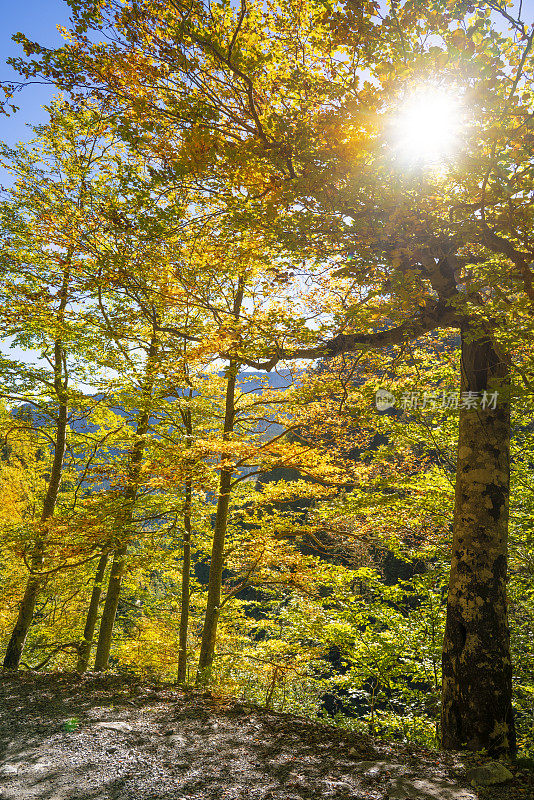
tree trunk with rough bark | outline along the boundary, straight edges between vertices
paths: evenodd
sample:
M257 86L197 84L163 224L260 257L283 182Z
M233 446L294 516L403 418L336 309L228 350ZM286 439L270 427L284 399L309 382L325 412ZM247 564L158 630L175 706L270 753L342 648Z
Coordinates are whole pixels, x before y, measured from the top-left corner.
M192 489L193 485L192 466L190 461L189 470L185 483L185 496L183 514L183 523L184 527L182 573L181 599L179 633L179 649L177 673L177 683L185 683L187 674L187 639L189 623L190 605L191 540L192 526ZM185 445L187 451L191 449L193 438L193 420L191 406L194 393L189 380L188 370L185 366L185 378L189 388L187 401L184 407L180 406L180 412L185 431ZM184 364L186 364L186 346L184 342Z
M223 467L220 474L218 498L212 545L207 602L201 641L201 646L196 681L198 685L209 681L215 651L217 628L220 611L222 576L224 560L224 546L227 527L232 475L234 471L233 467ZM235 395L237 376L239 372L240 364L237 360L230 359L227 374L224 426L222 440L227 442L234 429L236 412L235 403ZM233 304L232 312L236 323L239 321L243 299L245 284L245 277L242 273L239 278ZM240 337L236 336L236 344Z
M179 651L177 675L178 683L184 683L186 679L187 667L187 638L189 622L190 588L191 554L191 513L192 491L191 481L188 481L185 488L184 526L183 549L181 601L179 635Z
M486 408L462 409L460 413L452 554L443 655L442 744L447 749L487 750L493 756L510 755L515 752L515 730L512 710L511 663L506 594L510 440L509 363L506 355L500 353L487 334L467 327L462 332L461 392L499 393L496 407L489 401Z
M30 574L23 597L20 603L19 609L14 627L8 643L3 663L3 669L15 669L19 667L27 635L33 619L36 601L41 585L41 579L34 574L41 569L43 562L43 542L40 538L35 544L32 556Z
M127 545L123 544L115 550L109 578L108 587L100 624L94 667L95 671L102 671L107 670L111 647L113 629L119 601L122 579L125 572L126 563Z
M79 646L76 672L83 673L87 670L98 614L98 610L102 591L102 587L109 556L108 552L106 551L101 554L97 567L83 635L83 639Z
M208 589L207 604L202 634L201 645L197 675L197 683L204 683L209 680L215 649L217 628L220 610L222 577L224 558L224 545L227 528L229 504L233 471L232 467L226 467L221 470L219 482L219 489L213 537ZM236 380L239 367L236 362L231 362L229 367L226 390L223 441L227 441L234 427L235 419L235 396Z
M203 628L197 678L197 683L204 683L209 680L215 649L217 628L220 610L222 576L224 557L224 544L227 527L232 469L222 469L220 478L219 492L213 538L209 578L207 605Z
M40 520L42 527L53 516L60 488L67 436L68 420L68 409L66 397L67 385L67 376L64 372L64 351L60 340L56 340L54 346L54 385L59 404L52 466ZM42 579L39 574L43 565L45 536L42 530L36 539L31 559L30 573L11 636L8 643L3 663L3 669L15 669L19 667L27 635L32 622L37 598L42 584ZM63 295L58 315L61 315L65 307L68 278L67 274L62 288Z
M133 519L134 508L138 493L142 462L146 444L146 436L149 426L154 378L154 371L157 353L157 341L153 337L149 348L146 366L146 378L143 389L143 397L144 407L138 419L135 442L132 448L126 488L124 492L124 507L120 522L121 532L115 551L111 568L107 592L101 619L94 666L95 671L105 671L108 667L113 631L119 600L122 581L126 568L126 557Z

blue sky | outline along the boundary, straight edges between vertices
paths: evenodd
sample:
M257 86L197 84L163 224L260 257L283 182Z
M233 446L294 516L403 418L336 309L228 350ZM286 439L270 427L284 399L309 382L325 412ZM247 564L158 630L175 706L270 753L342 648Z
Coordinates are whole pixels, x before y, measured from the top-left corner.
M55 27L59 24L68 26L70 7L62 0L3 0L0 4L2 13L2 23L0 33L0 77L4 80L16 80L18 76L5 62L8 57L22 55L22 48L11 40L11 36L20 30L35 41L48 46L61 44L62 38ZM21 108L18 113L8 118L3 115L0 119L0 138L11 144L22 139L28 139L30 133L26 127L26 123L37 123L45 120L46 116L41 106L53 96L54 90L50 87L36 85L28 87L16 95L15 103Z
M22 31L30 38L44 45L49 46L60 44L62 39L56 28L58 24L68 26L70 7L62 0L0 0L2 19L0 35L0 77L5 80L17 78L16 73L5 64L5 59L12 55L21 55L21 47L10 40L16 31ZM24 126L28 123L37 123L45 120L46 116L41 106L53 96L53 88L45 86L29 86L16 96L16 104L20 106L20 112L7 119L1 116L0 138L10 143L29 138L29 130ZM525 20L530 19L534 24L534 0L523 0L523 15Z

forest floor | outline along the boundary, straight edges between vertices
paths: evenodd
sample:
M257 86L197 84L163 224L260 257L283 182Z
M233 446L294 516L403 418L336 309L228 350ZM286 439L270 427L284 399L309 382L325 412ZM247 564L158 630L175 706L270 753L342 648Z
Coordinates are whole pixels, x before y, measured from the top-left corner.
M470 785L465 770L476 762L467 763L462 754L446 754L423 748L380 741L287 714L276 713L202 692L111 676L22 673L2 673L0 684L0 800L193 800L412 800L520 800L534 798L534 772L513 767L514 781L480 790Z

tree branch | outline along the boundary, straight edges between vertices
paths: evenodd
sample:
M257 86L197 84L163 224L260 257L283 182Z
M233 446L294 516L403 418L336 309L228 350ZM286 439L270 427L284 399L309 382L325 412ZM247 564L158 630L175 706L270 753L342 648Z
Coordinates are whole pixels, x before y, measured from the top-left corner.
M293 350L278 349L268 361L263 362L251 360L240 354L240 360L244 363L259 370L270 371L280 360L328 358L347 352L351 352L362 349L381 348L399 344L413 340L437 328L456 327L460 325L460 318L449 308L445 300L428 302L419 312L398 326L382 331L370 333L339 334L331 340L312 348L297 348Z

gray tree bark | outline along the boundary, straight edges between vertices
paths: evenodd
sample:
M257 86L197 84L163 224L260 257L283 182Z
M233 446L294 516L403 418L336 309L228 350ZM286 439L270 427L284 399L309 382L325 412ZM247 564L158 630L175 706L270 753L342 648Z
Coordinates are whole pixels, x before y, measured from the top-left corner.
M54 389L58 404L58 413L55 436L53 461L40 519L41 529L36 539L31 557L30 572L23 597L21 601L15 624L7 646L3 664L3 669L15 669L19 667L27 635L33 619L36 601L42 584L40 573L43 565L45 536L43 528L48 520L53 516L61 483L64 455L66 447L68 423L67 389L68 383L65 352L61 341L58 337L54 342ZM64 272L57 317L60 322L66 307L70 274L68 269Z
M106 551L101 554L97 567L83 635L83 639L79 646L76 671L83 674L87 669L89 661L98 614L99 605L102 592L102 587L109 556L108 552Z
M126 566L127 545L123 544L115 550L109 578L108 587L100 624L94 667L95 671L105 671L108 667L114 623L118 606L122 581Z
M204 683L209 680L215 649L217 628L220 610L222 577L224 558L224 545L228 522L228 514L233 468L227 466L220 471L218 497L212 544L207 603L203 628L197 676L197 683ZM223 435L223 441L227 440L234 427L235 417L235 391L238 366L235 362L230 362L226 389L225 408L225 419Z
M217 506L213 537L208 589L207 605L204 620L196 682L201 685L209 680L215 651L217 629L220 611L222 576L224 560L224 545L228 522L228 515L232 476L234 471L233 467L223 467L220 474ZM225 401L225 415L222 441L228 441L235 425L235 397L236 381L240 366L238 361L231 359L228 366ZM245 283L245 275L241 274L238 281L232 312L236 323L239 321L243 299Z
M509 360L493 343L489 335L466 326L462 331L461 392L499 392L496 408L463 409L460 413L451 570L448 594L447 617L443 651L442 744L447 749L487 750L493 756L514 754L516 746L512 702L512 676L506 594L510 443Z
M183 539L183 550L181 600L179 634L179 650L177 674L178 683L185 683L187 672L187 639L189 623L190 603L191 542L192 524L192 466L190 462L187 478L185 484L185 495L183 515L184 534ZM180 412L185 431L185 446L188 451L192 445L193 423L191 407L193 391L189 383L189 379L186 368L186 378L189 388L187 402L184 408L180 407ZM184 347L184 363L185 361L185 345Z
M191 513L192 491L191 481L188 481L185 488L184 527L182 573L181 600L179 635L179 651L177 675L177 679L178 683L184 683L186 679L187 669L187 639L189 623L190 595L191 549Z
M117 541L111 568L107 592L101 619L95 657L95 671L105 671L108 667L112 641L112 635L118 606L122 581L126 568L126 557L132 526L135 503L138 495L141 467L146 444L146 436L149 426L154 379L153 375L157 352L157 340L153 338L149 348L146 367L146 375L142 395L144 407L139 416L136 431L136 439L132 449L123 499L123 508L120 520L121 534Z

